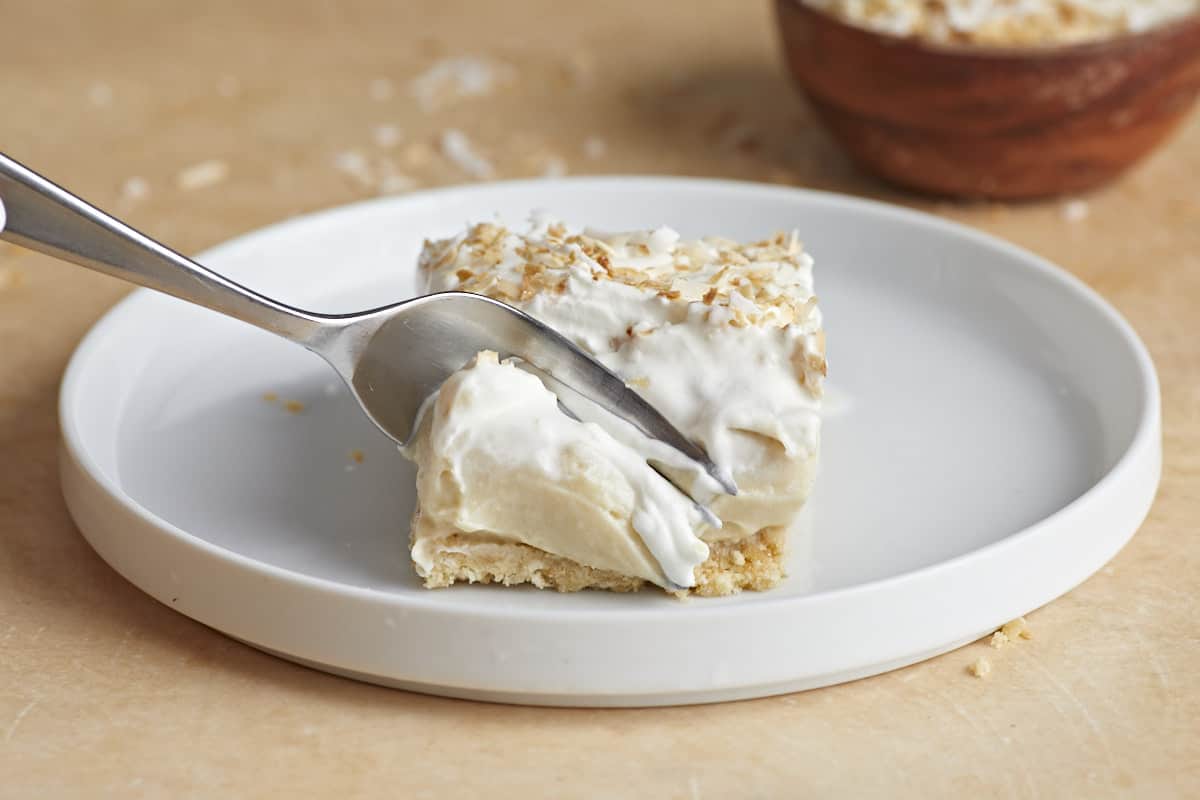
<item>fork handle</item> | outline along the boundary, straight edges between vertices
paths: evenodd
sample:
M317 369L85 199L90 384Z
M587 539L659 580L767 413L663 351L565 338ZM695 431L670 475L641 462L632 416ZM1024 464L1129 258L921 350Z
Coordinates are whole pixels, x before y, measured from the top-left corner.
M198 264L91 205L0 152L0 239L195 303L308 346L323 326L323 317L273 301Z

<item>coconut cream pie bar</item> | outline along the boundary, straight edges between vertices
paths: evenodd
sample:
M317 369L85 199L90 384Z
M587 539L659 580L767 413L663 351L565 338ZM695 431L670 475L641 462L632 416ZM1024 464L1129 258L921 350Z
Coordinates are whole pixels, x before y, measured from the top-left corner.
M820 393L825 369L823 330L812 283L812 262L793 233L746 245L717 237L685 242L670 228L630 233L581 232L537 218L523 234L486 222L452 238L427 242L419 262L428 291L459 290L479 293L510 303L555 328L612 369L732 474L740 490L736 496L718 493L672 449L652 440L529 367L485 351L446 381L427 407L408 455L417 463L418 506L411 528L411 557L427 588L442 587L461 581L532 585L566 591L594 588L627 591L652 583L670 591L714 595L772 588L784 577L786 532L809 496L818 458ZM677 482L705 504L703 508L676 487Z

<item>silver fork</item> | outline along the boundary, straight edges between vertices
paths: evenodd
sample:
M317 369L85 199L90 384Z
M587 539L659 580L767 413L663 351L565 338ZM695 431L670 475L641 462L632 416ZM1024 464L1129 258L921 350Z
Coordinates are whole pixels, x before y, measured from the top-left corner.
M369 418L402 447L414 436L422 403L451 375L483 349L523 359L695 462L728 493L737 493L730 475L713 463L700 445L690 440L611 371L552 329L511 306L483 296L461 292L438 293L354 314L322 315L285 305L225 278L144 235L0 153L0 239L192 302L289 339L324 358L342 377Z

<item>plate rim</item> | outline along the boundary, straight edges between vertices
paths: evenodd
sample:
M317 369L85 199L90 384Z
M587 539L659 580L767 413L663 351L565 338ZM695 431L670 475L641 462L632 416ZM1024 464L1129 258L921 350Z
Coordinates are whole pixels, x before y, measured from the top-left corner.
M1147 449L1160 445L1161 388L1150 353L1128 321L1110 302L1074 274L1026 248L975 228L922 211L877 200L828 191L724 179L643 175L604 175L455 184L402 195L373 198L305 213L241 233L203 250L194 258L201 263L244 245L248 239L285 234L290 228L335 223L342 217L358 215L365 209L429 202L461 192L496 194L546 185L619 185L632 191L664 185L804 197L815 201L893 217L1002 251L1068 289L1113 324L1130 350L1142 381L1140 396L1142 411L1132 438L1114 464L1079 496L1036 521L993 542L954 557L883 578L802 595L773 595L769 592L740 605L690 603L689 615L745 614L748 607L834 601L932 575L1022 544L1052 526L1059 518L1091 503L1130 470ZM87 362L110 327L119 323L121 317L144 303L161 301L162 293L140 287L116 303L95 322L77 344L64 371L57 403L61 443L105 492L146 523L190 545L270 577L300 582L309 588L367 599L384 599L437 612L494 617L540 619L589 616L676 616L678 610L649 605L644 608L482 608L446 607L434 597L401 597L390 591L342 583L262 561L212 543L151 512L122 490L87 452L69 408Z

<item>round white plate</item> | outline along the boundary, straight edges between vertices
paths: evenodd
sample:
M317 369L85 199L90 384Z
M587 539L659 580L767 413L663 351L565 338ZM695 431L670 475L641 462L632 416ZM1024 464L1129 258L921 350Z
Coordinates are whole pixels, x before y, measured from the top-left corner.
M494 216L520 225L532 209L547 209L573 223L615 229L671 224L685 234L753 238L796 227L817 261L817 285L827 320L831 394L810 534L797 536L789 579L773 592L680 602L653 590L630 595L469 586L432 591L421 588L407 560L407 526L413 503L413 471L387 439L373 429L319 358L270 335L153 292L137 292L107 315L82 342L67 371L61 397L63 487L69 507L89 543L121 574L165 605L254 646L332 672L430 693L512 702L575 705L656 705L746 698L821 686L890 670L959 646L1071 589L1104 564L1131 537L1150 507L1160 472L1159 396L1152 362L1129 325L1082 283L1027 252L963 227L899 208L827 194L717 181L649 178L607 178L525 182L457 188L365 203L291 221L232 241L203 255L202 262L272 296L319 311L349 311L403 299L415 290L414 260L424 237L452 234L468 222ZM269 392L305 405L298 415L262 398Z

